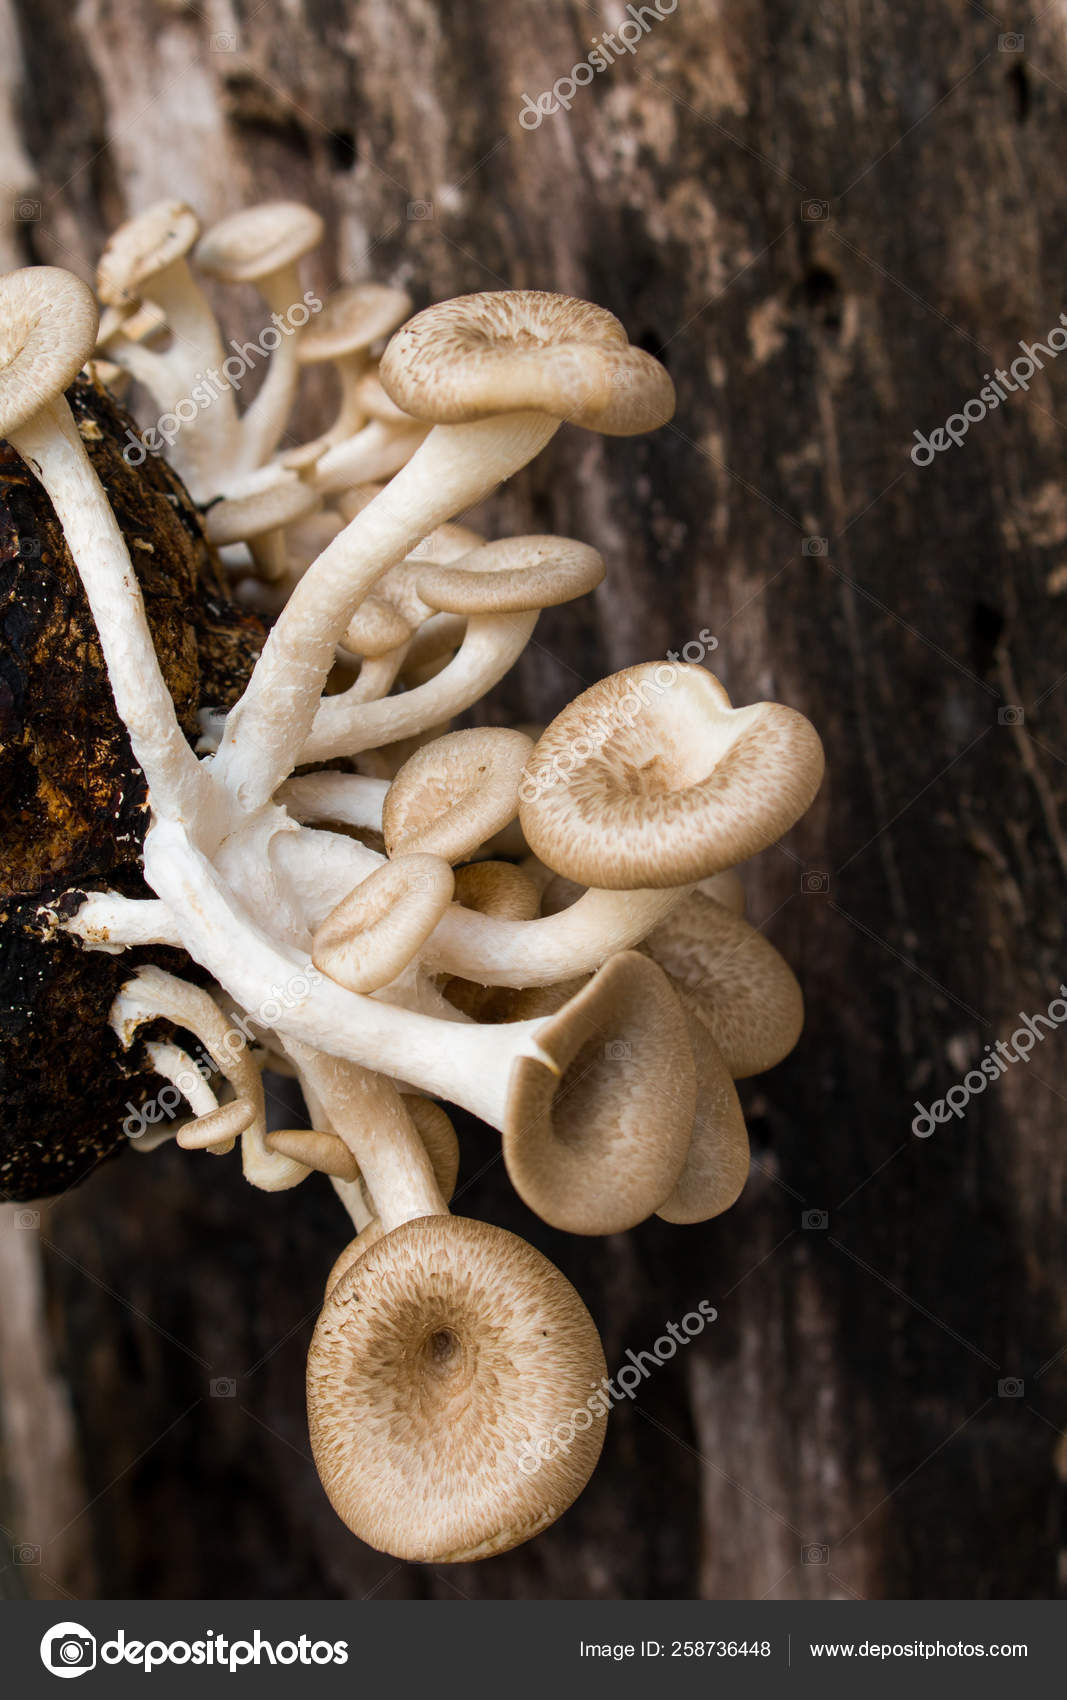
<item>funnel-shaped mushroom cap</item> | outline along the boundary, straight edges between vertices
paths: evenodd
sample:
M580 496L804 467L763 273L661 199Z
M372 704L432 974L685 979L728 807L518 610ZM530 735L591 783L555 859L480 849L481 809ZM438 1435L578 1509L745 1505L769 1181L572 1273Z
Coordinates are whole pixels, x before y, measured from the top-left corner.
M465 614L525 611L559 605L592 591L603 579L605 568L598 551L571 539L549 536L518 536L487 544L451 564L405 563L422 601L432 610Z
M554 1227L573 1233L604 1234L627 1230L652 1214L670 1195L684 1164L692 1130L695 1101L695 1071L685 1016L665 974L642 972L653 963L632 951L613 956L536 1036L544 1061L522 1057L513 1068L503 1132L503 1151L510 1179L526 1204Z
M333 980L354 992L371 993L396 978L421 948L452 900L454 881L449 862L430 854L405 854L378 867L340 902L316 930L312 943L312 963Z
M712 675L696 665L651 663L629 668L583 691L548 727L531 756L521 791L520 822L530 848L545 864L574 881L606 889L665 888L691 883L739 862L778 839L808 808L821 782L825 759L817 733L801 713L771 701L734 709L724 688Z
M693 1007L708 1026L734 1080L772 1068L793 1049L802 1031L804 1010L801 989L783 957L759 931L715 901L694 890L648 936L643 947L684 991Z
M368 347L395 329L410 314L412 302L405 291L370 283L342 287L328 299L322 309L306 328L300 340L297 358L305 364L334 360Z
M97 293L105 304L120 306L136 300L144 292L150 293L151 281L188 253L199 236L200 225L196 214L188 205L176 199L159 201L123 224L111 236L101 256L97 270Z
M279 201L263 203L237 212L219 222L202 237L195 251L196 264L208 274L230 283L253 282L270 275L297 261L321 242L324 232L323 220L314 210L301 203Z
M605 1425L602 1400L590 1405L590 1391L607 1374L600 1339L586 1307L566 1278L526 1242L494 1226L461 1218L436 1216L413 1220L373 1243L327 1294L308 1357L309 1429L316 1466L335 1511L355 1534L377 1549L414 1562L458 1562L493 1556L530 1538L562 1514L585 1486L600 1453Z
M96 304L89 288L70 272L54 267L31 267L0 276L0 437L7 438L34 417L40 409L65 391L91 354L95 344L98 320Z
M564 295L535 291L476 293L435 305L416 315L391 338L379 367L381 383L396 404L414 417L435 423L458 423L514 411L536 411L608 434L628 435L658 428L672 416L675 403L673 384L663 367L649 355L631 346L621 323L604 309Z
M712 1219L734 1205L743 1188L749 1172L749 1143L741 1105L728 1067L709 1030L682 994L681 1001L686 1012L696 1071L696 1109L691 1140L684 1168L670 1197L657 1209L657 1216L674 1223L694 1223Z
M390 857L423 851L453 862L464 859L515 817L518 805L518 788L525 761L533 747L532 741L520 732L494 728L477 728L444 735L416 751L399 770L383 802L382 829Z

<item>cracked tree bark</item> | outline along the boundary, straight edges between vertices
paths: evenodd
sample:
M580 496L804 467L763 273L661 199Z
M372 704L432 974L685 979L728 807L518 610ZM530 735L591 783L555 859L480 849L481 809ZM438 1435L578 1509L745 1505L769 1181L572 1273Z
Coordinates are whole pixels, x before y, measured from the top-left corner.
M741 1205L719 1223L579 1244L537 1225L511 1196L485 1131L466 1129L462 1208L525 1232L577 1282L603 1329L609 1365L648 1346L703 1296L720 1319L614 1414L601 1467L574 1510L530 1547L455 1573L400 1565L357 1545L333 1519L307 1458L302 1361L323 1279L346 1230L327 1187L259 1197L227 1166L168 1152L111 1164L42 1212L43 1299L24 1244L4 1257L4 1526L42 1558L3 1572L8 1590L162 1596L688 1597L1047 1596L1058 1589L1067 1409L1063 1110L1067 1032L1052 1034L928 1140L911 1136L914 1102L937 1099L1067 978L1063 928L1067 521L1062 482L1067 364L1054 361L924 469L908 451L1065 312L1061 144L1066 67L1063 7L1048 8L1015 52L981 11L947 2L687 0L534 131L517 123L524 92L534 101L626 15L620 4L304 0L283 8L157 0L4 0L0 119L6 263L64 263L86 276L111 224L159 195L185 195L208 220L256 195L309 198L331 231L318 282L367 276L408 284L419 301L499 286L556 288L604 303L669 364L680 392L676 423L647 442L564 435L495 505L498 530L554 530L593 541L609 561L608 583L585 605L550 612L496 706L514 719L546 718L592 678L714 632L713 665L738 702L772 695L808 713L825 738L831 774L808 820L746 873L750 911L796 967L808 997L808 1030L792 1060L743 1089L756 1163ZM256 302L238 291L224 303L228 332L255 328ZM26 1452L25 1389L48 1414ZM19 1373L24 1336L38 1355L31 1381Z

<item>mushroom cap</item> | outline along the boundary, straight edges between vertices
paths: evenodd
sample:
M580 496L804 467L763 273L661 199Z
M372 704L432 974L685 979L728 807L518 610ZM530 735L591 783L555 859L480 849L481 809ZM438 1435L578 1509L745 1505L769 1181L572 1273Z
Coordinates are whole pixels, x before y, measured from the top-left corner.
M523 733L501 728L475 728L441 736L417 750L402 766L383 799L382 829L389 857L425 851L453 862L465 859L516 815L519 782L533 743Z
M503 1130L503 1152L510 1179L526 1204L553 1226L572 1233L603 1234L624 1231L648 1217L669 1197L682 1170L689 1147L695 1107L695 1069L684 1012L665 974L642 971L654 963L633 951L612 955L599 971L536 1035L537 1047L551 1063L523 1056L513 1065Z
M29 267L0 276L0 438L8 438L66 390L94 350L99 314L90 288L71 273L56 267Z
M344 285L332 295L304 330L298 345L298 360L306 364L334 360L366 348L391 332L411 313L411 298L402 290L372 283Z
M352 653L371 658L386 654L405 645L412 635L412 626L393 602L377 592L371 592L361 603L344 634L343 646Z
M687 1018L696 1071L696 1111L686 1163L671 1195L655 1213L671 1223L692 1223L710 1220L734 1205L747 1180L750 1159L749 1144L742 1108L726 1062L709 1029L682 994L680 999Z
M605 433L627 435L660 427L674 414L674 387L664 368L651 356L631 346L621 322L603 308L563 295L537 291L507 291L466 295L425 309L394 334L380 362L379 373L384 389L404 412L433 423L458 423L515 411L536 411Z
M436 926L452 900L454 880L448 861L428 853L402 854L380 866L349 893L322 922L312 939L312 960L316 968L353 992L369 993L391 982L403 971Z
M810 807L824 772L824 755L818 735L803 715L781 704L766 701L734 710L721 683L701 667L689 664L646 663L623 670L584 691L549 725L528 762L519 809L522 830L533 852L557 872L577 882L606 889L655 889L689 884L734 865L778 839Z
M358 1233L343 1249L331 1267L326 1280L324 1292L324 1300L328 1297L338 1282L371 1245L375 1244L385 1236L379 1218L375 1218Z
M447 1114L438 1104L417 1094L401 1094L402 1103L415 1126L430 1159L438 1189L447 1203L454 1191L460 1160L459 1144L453 1125ZM312 1169L355 1184L360 1178L359 1166L348 1144L337 1134L314 1130L278 1130L267 1135L267 1146Z
M560 605L588 593L603 580L605 569L602 557L591 547L569 539L549 536L518 536L486 544L450 564L405 562L421 600L435 611L468 614L487 612L518 612Z
M386 424L409 425L413 417L395 404L382 386L377 369L371 369L362 374L355 387L355 397L360 410L369 417Z
M455 876L455 900L469 910L511 921L527 921L537 917L540 910L540 897L536 886L519 868L508 862L490 860L470 863L458 869Z
M137 300L152 280L190 252L196 242L201 224L193 209L179 199L158 201L124 223L110 237L99 260L96 280L98 297L106 304L118 307Z
M321 505L319 496L295 474L276 478L263 488L216 501L205 511L204 522L208 540L217 547L266 535L306 517Z
M446 523L436 529L414 547L409 557L387 569L376 582L374 589L357 608L346 630L343 644L353 652L366 655L385 653L385 648L395 648L408 641L424 622L433 616L435 609L420 593L419 586L423 572L433 573L436 562L443 571L448 563L463 558L482 546L483 538L462 526Z
M695 889L703 895L717 901L736 915L745 916L746 900L744 887L736 869L727 869L698 882Z
M501 986L485 986L458 976L450 977L442 986L443 995L458 1009L481 1024L507 1023L529 1019L540 1019L558 1012L593 976L583 975L557 982L551 985L516 988Z
M221 220L202 236L196 248L195 259L201 270L228 283L255 282L295 262L320 243L326 226L319 214L305 204L289 201L272 201L243 209Z
M762 1072L779 1063L794 1048L803 1027L804 1010L802 990L787 963L761 932L711 898L693 890L649 934L641 948L666 970L708 1027L734 1080Z
M315 1463L330 1501L348 1528L375 1548L414 1562L462 1562L501 1553L536 1534L562 1514L585 1486L599 1455L606 1423L604 1398L590 1405L591 1393L607 1372L593 1319L566 1278L526 1242L490 1224L441 1215L412 1220L372 1243L327 1294L307 1358L309 1427Z
M311 1170L328 1174L349 1182L357 1182L361 1176L358 1163L346 1143L335 1134L319 1130L284 1130L270 1131L265 1138L268 1148L290 1158Z

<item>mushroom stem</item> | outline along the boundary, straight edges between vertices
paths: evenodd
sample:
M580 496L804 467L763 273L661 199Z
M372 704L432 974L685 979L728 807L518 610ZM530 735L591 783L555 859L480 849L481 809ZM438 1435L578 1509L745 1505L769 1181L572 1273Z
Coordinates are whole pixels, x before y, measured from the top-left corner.
M78 938L88 947L114 953L133 946L165 945L181 948L181 938L165 905L157 899L131 899L113 891L89 893L76 913L60 924L60 929Z
M154 1072L172 1083L185 1098L196 1122L215 1115L219 1108L218 1100L194 1061L182 1048L169 1041L148 1041L145 1049ZM176 1124L148 1136L132 1142L139 1150L148 1150L178 1135L183 1124ZM236 1141L232 1134L223 1134L209 1146L203 1147L219 1154L229 1153Z
M327 547L302 578L270 634L243 695L226 720L221 748L213 763L214 776L250 811L264 802L295 767L308 738L336 647L357 607L380 576L433 529L481 499L540 452L558 428L559 421L542 414L522 412L466 424L434 428L404 468Z
M208 779L179 726L172 698L162 674L147 621L143 599L122 532L83 445L65 397L59 396L8 435L19 453L33 466L52 502L81 579L100 638L116 708L129 733L133 753L147 780L154 809L172 818L193 823L208 804Z
M368 701L347 692L321 699L310 734L297 758L300 764L330 760L394 743L441 724L462 713L504 677L526 647L538 619L538 610L512 614L485 614L470 617L461 647L445 668L428 681L396 697ZM351 689L358 692L359 680Z
M238 422L234 470L241 474L266 464L280 440L295 397L300 375L298 356L299 334L286 319L286 329L281 332L281 340L272 353L266 375L256 395ZM302 300L298 267L295 262L258 280L258 286L272 311L272 322L277 326L278 318L285 318L290 308Z
M275 800L285 806L293 817L303 822L330 822L366 830L381 831L382 809L391 781L366 776L332 771L294 777L286 782L277 793Z
M680 901L686 888L629 892L588 890L575 903L557 914L529 921L512 921L462 908L455 904L446 912L425 945L419 961L431 973L449 973L488 986L527 987L547 985L597 969L610 955L638 944Z
M353 1154L374 1204L378 1219L386 1232L416 1217L447 1213L428 1154L393 1082L382 1075L320 1052L289 1037L284 1045L304 1080L308 1081L332 1128Z

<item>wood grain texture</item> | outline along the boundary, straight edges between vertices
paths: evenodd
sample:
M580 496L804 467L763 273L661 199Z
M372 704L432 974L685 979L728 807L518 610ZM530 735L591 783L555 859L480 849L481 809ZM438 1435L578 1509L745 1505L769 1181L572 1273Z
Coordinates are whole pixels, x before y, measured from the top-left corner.
M750 913L793 963L808 997L808 1031L791 1061L743 1089L756 1163L742 1203L722 1222L685 1230L657 1222L603 1243L565 1240L533 1221L510 1194L490 1135L465 1126L460 1208L526 1233L576 1281L603 1329L609 1366L646 1347L704 1296L720 1319L614 1414L600 1471L571 1513L532 1546L455 1572L398 1565L357 1545L334 1520L308 1461L301 1367L323 1279L345 1233L327 1186L254 1196L227 1165L166 1152L110 1165L42 1213L45 1292L39 1374L74 1416L47 1429L65 1482L81 1482L80 1541L60 1541L19 1448L16 1389L5 1391L4 1525L43 1560L4 1571L5 1588L154 1596L686 1597L1049 1596L1061 1585L1067 1330L1062 1232L1067 1032L1052 1034L928 1141L911 1137L914 1101L937 1098L1067 978L1063 940L1067 506L1062 487L1067 361L1055 361L924 470L908 450L1067 311L1062 164L1067 8L1003 7L1003 24L963 1L685 0L561 111L527 132L517 117L627 15L620 4L293 0L284 5L8 0L2 27L21 44L21 86L0 92L7 249L88 274L109 226L162 193L189 197L207 221L257 195L309 198L330 228L317 282L369 276L409 286L418 301L503 286L568 290L604 304L669 365L680 394L676 421L652 440L606 441L568 430L494 505L496 532L549 529L592 541L609 560L608 580L585 605L545 613L527 657L491 700L493 718L546 718L594 677L714 633L713 664L737 702L775 696L809 714L826 741L830 774L809 818L746 873ZM39 1301L7 1262L2 1329ZM237 291L222 303L229 332L257 327L256 299ZM212 1398L210 1383L231 1376L237 1396ZM996 38L1026 28L1021 52Z

